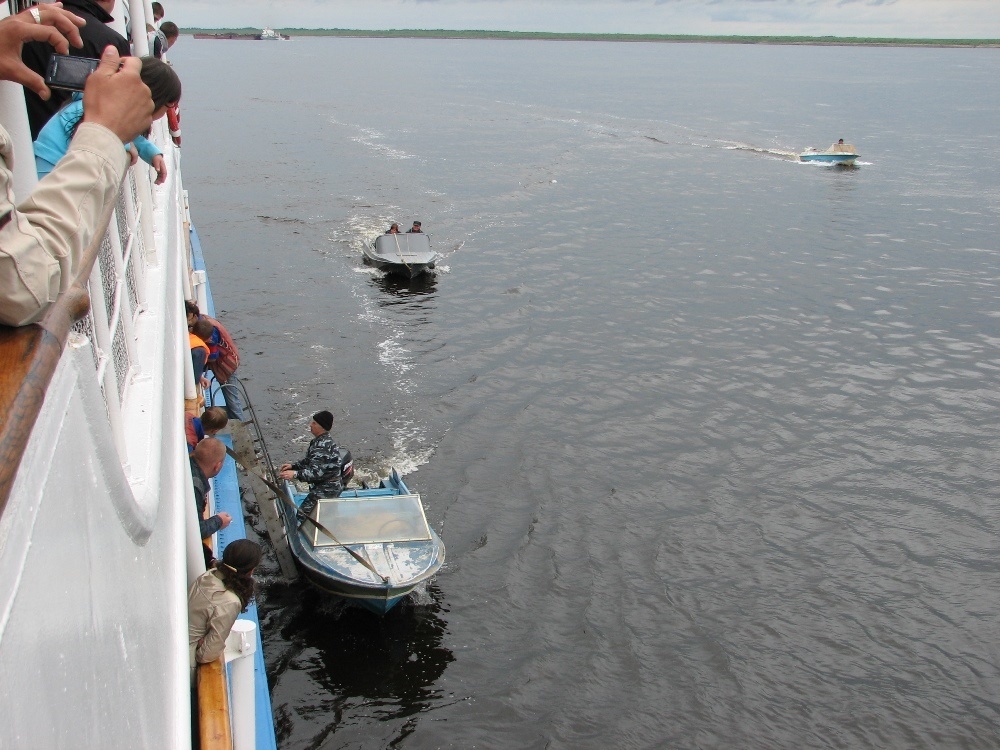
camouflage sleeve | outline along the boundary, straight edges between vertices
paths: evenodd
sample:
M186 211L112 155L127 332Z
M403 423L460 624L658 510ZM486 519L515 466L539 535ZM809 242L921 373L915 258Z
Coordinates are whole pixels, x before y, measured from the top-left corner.
M338 447L328 433L319 437L311 443L305 459L295 469L298 473L298 478L312 484L339 478L341 469L341 455Z

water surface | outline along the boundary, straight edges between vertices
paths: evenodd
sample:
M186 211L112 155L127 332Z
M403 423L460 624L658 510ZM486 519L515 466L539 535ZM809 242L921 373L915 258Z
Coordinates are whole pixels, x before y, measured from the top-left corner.
M1000 743L1000 674L997 572L1000 333L1000 163L1000 50L409 40L305 39L271 45L186 39L171 52L182 78L185 175L222 319L241 343L243 376L278 461L304 452L310 413L331 408L335 434L368 476L401 467L448 547L448 562L434 583L382 620L270 575L260 610L281 748L994 748ZM436 275L414 284L387 279L361 264L361 247L391 222L418 219L445 257ZM796 163L789 155L841 138L856 144L863 158L853 171Z

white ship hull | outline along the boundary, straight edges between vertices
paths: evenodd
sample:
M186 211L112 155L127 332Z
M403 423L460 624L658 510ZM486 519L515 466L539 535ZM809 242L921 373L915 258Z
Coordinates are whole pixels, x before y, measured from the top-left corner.
M154 124L153 138L162 145L170 174L166 184L152 188L143 162L130 171L90 284L91 312L74 328L45 392L37 418L27 421L30 433L5 505L0 497L0 735L0 748L187 748L192 734L186 587L204 567L183 430L184 398L194 393L183 301L196 296L189 265L187 201L180 180L180 152L170 146L164 121ZM13 84L0 84L0 119L14 137L18 164L32 164L22 101ZM17 193L24 196L32 186L15 177ZM141 18L142 2L131 0L134 17ZM8 410L0 420L16 419Z

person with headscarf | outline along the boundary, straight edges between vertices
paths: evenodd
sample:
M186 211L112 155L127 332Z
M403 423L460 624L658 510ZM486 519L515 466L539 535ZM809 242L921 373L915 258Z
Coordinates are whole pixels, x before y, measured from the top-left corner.
M262 558L263 550L257 543L244 539L237 539L226 546L221 560L216 560L213 566L192 583L188 594L190 666L193 672L197 664L213 662L223 654L226 640L240 612L245 611L255 596L256 586L252 574Z

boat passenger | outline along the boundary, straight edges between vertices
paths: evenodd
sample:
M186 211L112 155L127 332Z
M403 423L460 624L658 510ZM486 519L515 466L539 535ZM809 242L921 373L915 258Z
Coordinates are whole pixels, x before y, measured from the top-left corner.
M84 20L85 24L79 31L82 46L69 49L65 52L73 56L88 58L100 58L110 44L116 49L120 57L125 58L132 55L128 40L107 24L114 20L115 0L62 0L63 8ZM25 91L25 101L32 141L36 139L44 126L71 98L71 92L57 89L44 99L30 91ZM33 37L44 41L25 43L21 58L25 65L41 77L46 75L53 52L52 48L43 37Z
M199 418L185 412L185 430L189 453L191 453L197 444L207 437L213 437L228 425L228 417L224 408L217 406L213 406L204 410Z
M105 206L118 200L119 186L130 161L122 145L150 126L152 107L148 88L139 77L139 60L121 60L114 48L105 49L98 72L87 80L84 96L92 106L73 139L65 158L49 178L18 204L13 191L11 137L0 125L0 324L25 325L37 321L52 302L74 282L84 250L93 239ZM45 97L52 95L42 78L22 62L22 44L37 39L53 46L57 52L68 53L71 43L79 46L81 18L53 4L43 4L0 20L0 76Z
M239 385L235 372L239 365L239 354L238 349L231 335L219 321L207 315L201 315L200 320L209 322L212 326L212 334L205 340L210 352L206 366L214 375L220 386L228 417L232 419L243 420L243 413Z
M245 539L237 539L227 545L220 560L216 560L213 566L194 581L189 588L188 600L190 664L193 678L196 664L214 662L223 654L226 640L240 612L245 611L255 596L256 588L253 572L262 559L263 551L258 543Z
M199 318L189 329L189 343L191 351L195 381L203 388L209 387L209 381L204 374L210 354L210 348L207 342L212 336L215 330L211 322L204 318Z
M185 300L185 309L187 321L187 324L189 331L200 316L200 310L196 302L192 300Z
M224 464L226 456L226 445L216 438L206 437L197 444L189 459L200 530L207 565L212 559L212 552L204 542L210 539L212 535L228 526L232 519L231 515L225 512L220 512L208 518L204 518L207 505L207 496L209 489L209 480L218 475Z
M396 234L400 233L399 223L392 223L388 230L387 230L386 234Z
M155 32L165 15L164 9L161 3L157 2L152 3L153 24L146 23L147 32Z
M50 173L57 162L65 155L72 137L84 116L84 102L82 98L72 100L45 124L34 143L35 161L39 179ZM153 121L165 116L167 109L177 103L181 96L181 84L179 78L169 65L152 57L143 57L141 61L141 78L150 89L154 105ZM167 164L160 149L144 136L138 136L128 148L135 149L139 156L157 172L155 184L160 185L167 179Z
M150 45L150 54L157 59L162 59L164 53L174 45L179 37L179 29L176 24L170 21L164 21L152 35L152 42Z
M421 221L414 221L412 227L406 233L422 233L421 225Z
M320 499L338 497L343 490L342 477L343 454L329 433L334 421L333 414L327 410L314 413L309 429L314 438L309 444L305 458L299 462L282 464L279 470L279 475L282 479L291 480L298 479L310 484L310 491L300 507L300 512L306 516L311 516Z

